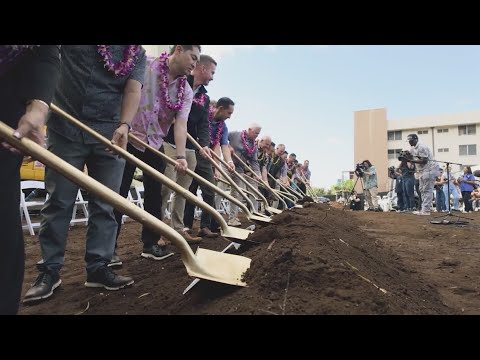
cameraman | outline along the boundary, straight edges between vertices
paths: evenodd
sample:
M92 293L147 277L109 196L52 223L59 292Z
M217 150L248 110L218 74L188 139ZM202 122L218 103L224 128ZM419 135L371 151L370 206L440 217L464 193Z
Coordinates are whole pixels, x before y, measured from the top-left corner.
M422 200L421 209L420 211L414 211L413 214L418 215L430 215L431 208L433 200L433 190L435 179L439 174L439 166L433 161L433 156L431 150L424 144L418 142L418 136L415 134L411 134L407 136L408 143L412 146L411 151L412 156L419 160L411 160L409 161L416 164L416 168L419 178L419 189Z
M357 211L362 210L362 205L361 200L356 191L353 191L351 196L349 198L350 205L350 209L353 211Z
M389 168L388 176L392 179L395 180L395 192L397 195L397 212L405 212L406 208L403 195L403 179L402 174L399 169L395 169L395 167L393 166Z
M379 212L378 203L378 199L377 195L378 193L378 189L377 176L375 166L373 166L369 160L365 160L362 162L365 170L363 170L363 175L365 179L364 186L365 194L369 207L368 211L372 211Z
M407 212L411 212L415 206L414 190L415 182L415 165L412 163L413 157L409 151L402 151L397 159L402 162L399 164L398 169L402 175L402 192L404 208Z

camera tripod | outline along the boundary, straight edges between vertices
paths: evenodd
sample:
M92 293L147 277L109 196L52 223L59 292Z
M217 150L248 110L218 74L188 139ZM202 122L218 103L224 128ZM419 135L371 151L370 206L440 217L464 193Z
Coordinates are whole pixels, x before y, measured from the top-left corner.
M349 200L352 196L356 186L359 180L362 180L360 181L362 188L362 192L364 193L365 191L363 181L363 173L362 176L357 175L356 174L357 178L350 192L350 193L346 200L345 198L345 203L343 207L342 211L344 211L347 204L349 204L348 198Z
M432 160L428 161L433 161L439 163L445 163L447 172L447 194L448 198L446 200L448 205L448 209L445 215L438 216L433 218L434 220L430 221L431 224L450 225L448 224L459 225L465 225L469 222L464 220L475 220L474 219L452 214L451 210L450 201L450 170L449 168L450 164L458 165L462 166L462 164L442 161ZM457 218L454 222L447 220L447 217L453 217ZM444 218L441 220L435 220L435 219ZM438 208L438 202L437 204L437 210ZM460 219L465 219L461 220Z

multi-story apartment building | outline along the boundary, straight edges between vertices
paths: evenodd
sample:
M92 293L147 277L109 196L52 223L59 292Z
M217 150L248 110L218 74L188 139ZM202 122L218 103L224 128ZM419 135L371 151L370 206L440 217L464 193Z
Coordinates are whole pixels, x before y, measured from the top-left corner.
M480 139L480 127L476 130L480 122L480 111L407 118L395 120L387 118L387 109L373 109L354 112L354 157L355 163L368 159L375 165L378 171L379 185L379 191L390 191L391 182L387 174L388 167L399 165L397 158L400 150L409 150L410 146L406 139L409 134L414 133L418 135L419 141L430 147L436 160L473 166L480 164L480 150L477 145ZM452 164L452 171L457 172L461 170L461 166ZM439 163L443 167L445 163Z

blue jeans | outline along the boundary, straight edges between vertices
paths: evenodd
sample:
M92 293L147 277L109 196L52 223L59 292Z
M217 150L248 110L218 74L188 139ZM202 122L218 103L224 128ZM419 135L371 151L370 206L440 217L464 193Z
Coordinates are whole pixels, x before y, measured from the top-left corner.
M440 211L448 209L446 207L445 194L441 188L439 190L437 187L436 192L436 207L437 211Z
M413 209L415 205L414 193L415 179L413 176L405 176L402 178L403 194L403 198L404 202L403 202L405 209Z
M453 195L454 200L453 203L453 209L458 210L459 210L459 200L460 196L455 186L451 184L449 186L450 193ZM445 195L445 199L446 209L450 208L449 207L450 195L449 197L447 184L443 185L443 190Z

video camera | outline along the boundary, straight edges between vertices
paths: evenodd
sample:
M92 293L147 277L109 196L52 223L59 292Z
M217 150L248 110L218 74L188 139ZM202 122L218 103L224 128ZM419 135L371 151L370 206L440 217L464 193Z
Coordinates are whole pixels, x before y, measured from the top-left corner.
M366 168L364 164L363 163L359 163L355 165L357 166L356 167L355 172L358 177L363 177L364 173L363 175L364 170L366 170Z
M392 166L388 168L388 177L392 179L396 179L396 173L395 175L396 170L394 166Z
M406 161L413 160L413 155L407 150L402 150L399 155L398 158L399 161L408 160Z

